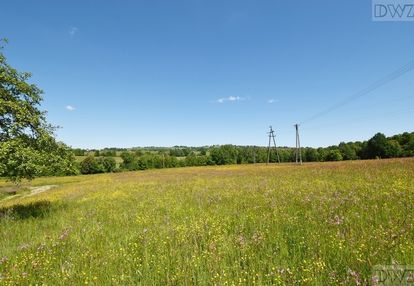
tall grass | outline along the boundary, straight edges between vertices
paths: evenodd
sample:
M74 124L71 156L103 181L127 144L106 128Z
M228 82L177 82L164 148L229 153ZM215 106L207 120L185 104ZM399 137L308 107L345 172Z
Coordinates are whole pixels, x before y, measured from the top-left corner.
M35 195L0 201L0 207L3 211L0 220L0 284L5 285L137 285L204 285L208 284L227 285L361 285L371 283L372 266L379 264L414 264L414 217L412 205L414 198L414 159L371 161L272 166L254 165L173 169L48 179L34 180L33 185L58 184L57 188ZM24 206L36 207L36 202L47 202L48 209L39 216L19 215L8 210L22 209L27 212Z

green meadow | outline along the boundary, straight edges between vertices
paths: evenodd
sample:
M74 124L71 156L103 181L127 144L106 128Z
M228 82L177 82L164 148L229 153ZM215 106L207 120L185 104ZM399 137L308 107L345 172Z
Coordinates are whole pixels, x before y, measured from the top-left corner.
M261 164L182 168L81 176L41 178L23 183L20 189L13 191L14 186L4 181L0 181L0 285L278 285L359 285L372 284L372 266L396 264L405 265L414 263L414 159L393 159L387 160L355 161L324 163L265 165Z

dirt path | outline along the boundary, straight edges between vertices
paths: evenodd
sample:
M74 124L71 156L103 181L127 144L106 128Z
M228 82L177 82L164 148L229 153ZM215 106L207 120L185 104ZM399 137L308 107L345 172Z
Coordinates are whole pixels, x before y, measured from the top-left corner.
M30 193L25 195L24 197L27 197L35 195L49 190L53 188L57 187L57 185L43 185L45 186L30 187Z
M19 197L21 198L33 196L49 190L53 188L57 187L57 185L45 185L43 186L29 187L30 192L26 193L12 195L4 198L0 201L4 201Z

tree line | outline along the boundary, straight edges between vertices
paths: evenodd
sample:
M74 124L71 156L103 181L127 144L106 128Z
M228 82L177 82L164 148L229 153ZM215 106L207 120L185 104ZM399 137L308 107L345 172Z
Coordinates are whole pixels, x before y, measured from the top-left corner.
M178 146L170 148L134 148L130 150L122 149L122 151L114 150L112 154L118 152L123 161L117 166L115 159L109 157L105 151L96 150L81 162L79 168L80 173L87 174L108 172L127 171L194 166L263 163L267 163L268 151L267 147L251 146L221 145L222 146L190 147ZM303 162L318 162L386 158L407 157L414 156L414 133L405 133L388 137L381 133L375 134L371 139L361 142L342 142L338 145L316 148L307 147L301 149ZM281 147L276 150L271 148L269 161L273 163L278 162L278 157L281 162L295 162L295 148Z

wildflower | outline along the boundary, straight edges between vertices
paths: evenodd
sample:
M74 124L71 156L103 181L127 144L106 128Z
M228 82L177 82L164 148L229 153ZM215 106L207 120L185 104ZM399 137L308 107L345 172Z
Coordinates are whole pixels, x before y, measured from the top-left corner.
M59 237L59 239L62 240L66 239L70 232L70 228L66 228L66 230L65 228L63 232Z
M236 239L236 243L237 243L239 247L243 248L246 244L246 240L245 238L241 233Z
M379 285L379 277L377 275L374 275L374 277L373 275L371 279L372 285L376 286L374 285Z
M23 243L20 247L19 245L19 250L23 251L28 249L29 248L29 244L24 243L24 245Z
M414 274L411 270L408 274L407 279L406 278L407 283L411 285L412 284L414 283Z
M43 250L45 248L46 244L44 243L42 243L38 246L37 251L39 252Z
M252 237L253 242L256 244L260 244L264 239L263 234L260 232L255 232Z
M348 274L353 278L356 285L361 285L360 278L359 274L355 271L350 269L348 269Z
M8 258L6 257L2 257L0 260L0 265L6 263L8 260Z
M344 219L343 217L337 215L336 214L332 220L331 219L332 224L337 225L341 225L343 223Z
M216 252L217 248L217 246L215 242L211 242L208 246L209 251L212 252Z

